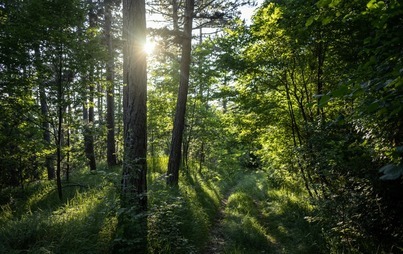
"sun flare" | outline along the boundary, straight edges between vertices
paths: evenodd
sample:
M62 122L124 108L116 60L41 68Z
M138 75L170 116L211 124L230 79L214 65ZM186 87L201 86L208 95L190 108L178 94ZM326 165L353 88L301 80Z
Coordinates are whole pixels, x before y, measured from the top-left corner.
M151 41L149 41L147 40L146 44L144 46L144 52L148 55L152 54L154 50L155 46L155 43Z

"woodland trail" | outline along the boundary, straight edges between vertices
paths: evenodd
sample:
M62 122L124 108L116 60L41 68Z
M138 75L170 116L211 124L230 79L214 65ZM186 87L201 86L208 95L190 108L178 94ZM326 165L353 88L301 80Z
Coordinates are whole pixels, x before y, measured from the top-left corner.
M225 195L223 199L221 200L219 209L218 210L216 217L212 226L211 229L209 237L209 241L204 250L203 253L206 254L222 253L224 249L226 241L224 236L223 229L223 224L225 216L225 209L227 205L228 201L228 199L233 192L235 188L236 187L232 187Z
M306 200L306 195L302 192L292 192L285 186L277 186L269 182L264 172L245 172L230 188L225 191L209 234L209 240L201 253L206 254L235 253L253 254L258 253L282 253L299 254L322 253L323 240L320 234L320 229L306 220L307 216L312 216L313 209Z
M208 242L202 254L215 254L224 253L226 247L227 247L229 239L225 235L224 229L225 225L224 224L226 219L228 219L228 214L226 214L227 207L229 198L235 193L236 193L239 188L239 186L244 180L248 175L244 175L234 183L225 191L220 203L215 219L211 227L209 238Z

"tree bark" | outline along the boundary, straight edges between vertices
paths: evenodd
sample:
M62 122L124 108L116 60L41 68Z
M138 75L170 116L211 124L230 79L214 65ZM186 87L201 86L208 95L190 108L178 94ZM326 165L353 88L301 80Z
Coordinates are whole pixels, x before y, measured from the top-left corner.
M179 170L181 159L181 147L182 143L185 119L187 96L188 92L190 71L191 57L191 51L192 29L194 6L194 0L186 0L184 31L182 41L182 55L180 71L180 82L177 102L175 116L174 124L172 136L171 148L168 165L168 169L167 184L171 186L178 186L179 174Z
M46 94L44 80L41 78L39 80L39 98L42 117L43 140L46 147L50 148L51 142L51 138L49 118L49 110L46 98ZM47 170L48 180L52 180L55 178L54 155L51 154L46 156L45 161L45 166ZM41 53L40 55L39 45L35 45L35 62L36 68L41 69Z
M63 53L63 47L61 44L59 55L59 63L57 77L57 110L58 120L56 140L55 139L57 148L56 151L57 159L56 176L56 180L59 199L62 200L63 194L62 195L61 172L62 151L63 141L62 143L63 123L63 93L62 74L63 66L62 68L63 60L62 61Z
M40 101L41 111L43 118L42 122L43 134L43 139L45 143L45 145L49 147L51 143L50 126L50 125L47 119L48 119L48 106L46 100L46 95L45 90L42 84L40 84ZM47 155L45 159L45 166L47 170L48 181L49 180L53 180L55 178L54 157L53 155Z
M107 94L107 112L106 116L107 134L107 162L109 167L116 165L116 160L115 137L115 131L114 108L115 110L114 101L114 56L112 40L113 40L111 32L112 20L112 0L105 0L105 38L108 54L108 60L106 68L106 79L108 83Z
M83 107L84 132L85 152L87 158L90 171L96 171L96 163L94 147L94 136L93 138L94 120L95 115L94 108L94 92L95 86L93 83L94 70L91 68L89 75L89 82L90 82L88 90L89 96L89 103ZM95 27L95 20L96 16L92 9L90 9L89 16L89 23L90 27ZM88 115L86 114L88 109ZM84 102L87 104L87 101Z
M128 209L120 217L119 221L124 240L126 241L121 243L120 250L127 253L146 253L147 249L147 218L145 212L147 209L147 186L146 179L147 163L146 159L147 151L147 85L146 54L143 49L146 42L145 0L123 0L123 34L125 43L124 48L124 82L127 84L124 88L124 105L123 109L124 119L124 149L121 202L122 207Z

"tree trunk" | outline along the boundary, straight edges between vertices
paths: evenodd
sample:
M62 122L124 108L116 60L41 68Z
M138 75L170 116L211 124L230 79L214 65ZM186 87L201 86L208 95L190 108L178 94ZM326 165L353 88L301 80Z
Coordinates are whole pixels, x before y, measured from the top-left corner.
M123 0L123 34L125 42L124 49L124 81L126 84L124 91L124 105L123 109L124 117L124 149L121 205L127 211L120 216L119 223L125 241L121 242L120 251L128 253L147 253L147 215L144 213L147 209L147 188L146 179L147 163L146 159L147 151L147 83L146 54L143 49L146 41L145 0Z
M173 28L175 32L179 32L179 23L178 10L179 6L178 5L177 0L172 0L172 14L173 24Z
M47 147L50 147L51 140L50 129L50 125L48 119L48 105L47 105L45 89L43 85L44 84L40 84L39 89L40 89L39 94L40 92L40 101L41 111L43 119L42 121L43 137L44 142ZM47 170L47 172L48 180L52 180L55 178L54 157L53 155L47 155L45 159L45 166Z
M57 83L58 88L57 93L58 122L56 140L56 147L57 147L56 151L57 157L56 178L58 194L60 200L62 200L62 196L61 173L62 150L62 144L63 146L62 138L63 128L62 130L63 124L63 100L62 67L62 63L63 51L62 46L59 47L61 47L60 51L59 60Z
M96 170L96 164L94 146L94 139L93 135L94 123L94 118L95 114L94 109L94 86L93 81L94 71L95 70L91 69L89 75L89 82L90 82L88 91L89 95L89 101L88 105L85 105L83 109L84 131L85 152L89 165L90 171ZM90 27L95 27L95 20L96 16L92 9L90 9L89 16L89 23ZM86 113L88 109L88 114ZM84 102L87 104L87 101Z
M46 147L50 148L51 140L50 126L48 114L49 114L49 110L46 98L46 94L44 81L40 77L39 84L39 96L42 118L43 140ZM54 155L51 154L46 156L45 161L45 165L47 172L48 180L53 180L55 177L54 159ZM39 45L35 45L35 60L36 68L41 69L40 65L42 64L40 52Z
M182 40L182 55L180 71L180 82L177 102L175 116L174 124L172 136L171 148L168 165L168 169L167 184L171 186L178 186L179 174L179 170L181 159L181 148L183 136L185 117L187 97L188 92L191 57L192 26L194 6L194 0L186 0L185 20L184 27L184 32Z
M115 110L114 101L114 54L113 49L111 29L112 21L112 4L111 0L105 0L105 40L107 45L108 53L108 60L106 68L106 79L108 83L107 94L107 112L106 116L107 134L107 162L109 167L116 165L115 135L114 108Z
M91 171L96 170L96 164L94 146L94 141L92 133L94 116L94 108L92 104L93 100L90 99L90 101L89 106L85 105L83 107L84 132L84 134L85 154L88 161L88 164ZM90 87L89 93L93 93L93 88L91 89ZM84 104L87 104L86 100Z

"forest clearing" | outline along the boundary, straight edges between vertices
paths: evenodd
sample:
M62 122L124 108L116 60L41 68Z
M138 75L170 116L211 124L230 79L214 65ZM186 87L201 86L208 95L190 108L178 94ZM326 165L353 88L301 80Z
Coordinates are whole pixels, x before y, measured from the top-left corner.
M403 4L398 0L180 0L4 0L0 5L0 253L199 253L204 254L307 253L403 253Z

